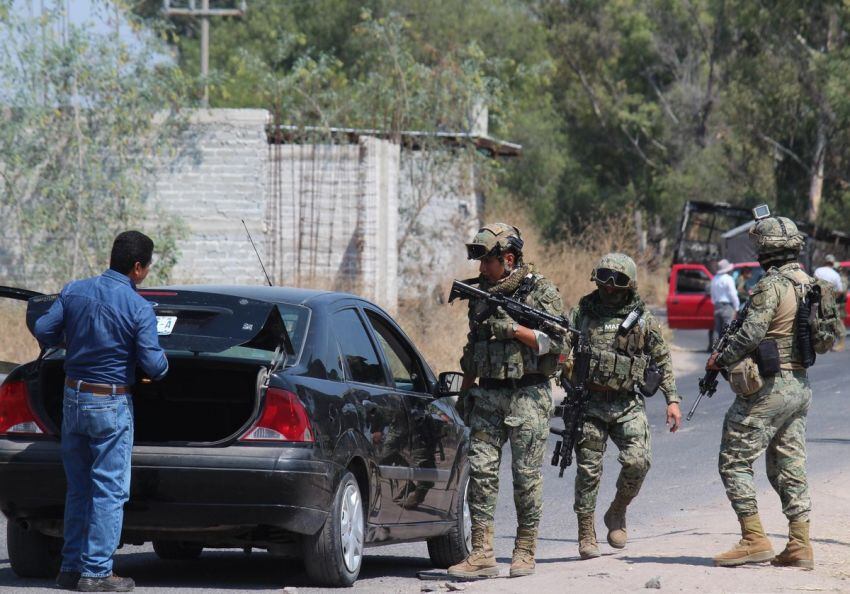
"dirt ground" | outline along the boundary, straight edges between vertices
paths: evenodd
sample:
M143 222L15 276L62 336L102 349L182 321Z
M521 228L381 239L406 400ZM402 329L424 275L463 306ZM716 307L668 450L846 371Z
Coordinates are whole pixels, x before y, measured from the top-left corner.
M469 592L617 592L631 592L651 588L651 580L660 583L660 589L668 591L701 592L850 592L850 475L844 473L829 479L814 481L814 510L812 518L812 533L816 562L815 571L775 568L766 563L733 568L719 568L712 565L711 556L733 545L739 537L734 514L725 502L698 510L678 510L668 515L669 523L658 526L631 539L626 549L616 552L602 543L603 556L595 560L579 561L575 544L564 545L563 556L538 558L537 574L519 579L499 579L461 584ZM784 546L786 525L773 492L760 494L760 501L766 502L761 517L777 552ZM600 538L604 540L601 523L597 521ZM446 584L437 582L439 590L446 590ZM501 572L508 574L506 565Z
M518 579L498 579L458 584L467 592L532 592L539 594L553 592L620 592L653 591L651 581L656 581L663 591L694 592L850 592L850 464L844 470L824 476L810 475L813 503L811 532L815 553L815 571L775 568L768 563L732 568L713 567L712 557L734 545L740 537L739 526L728 502L719 498L716 504L698 508L677 507L664 514L666 524L642 525L631 533L627 548L618 552L606 545L603 520L597 516L597 532L603 557L585 561L579 559L573 533L566 535L569 539L555 555L537 556L537 574ZM758 494L764 526L778 553L785 545L787 527L777 496L771 489ZM677 375L698 371L705 362L706 353L675 349L673 359ZM422 586L439 592L448 590L446 582L423 582ZM507 576L509 563L501 563L502 575ZM764 472L761 464L757 464L756 473Z

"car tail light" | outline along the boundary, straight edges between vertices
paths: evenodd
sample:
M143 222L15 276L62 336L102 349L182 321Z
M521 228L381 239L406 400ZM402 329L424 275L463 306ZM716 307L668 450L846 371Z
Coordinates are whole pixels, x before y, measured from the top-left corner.
M11 381L0 385L0 435L45 434L47 432L43 425L33 412L29 404L28 393L25 382L21 381Z
M239 441L276 441L299 442L313 442L314 438L306 410L295 393L276 388L267 388L264 405L259 420L241 437Z

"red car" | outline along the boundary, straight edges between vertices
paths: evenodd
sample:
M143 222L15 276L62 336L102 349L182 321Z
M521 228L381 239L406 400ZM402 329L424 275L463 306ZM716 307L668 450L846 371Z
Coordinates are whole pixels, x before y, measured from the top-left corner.
M666 301L668 324L671 329L694 329L709 330L713 328L713 308L710 296L710 282L714 276L704 264L692 263L694 264L674 264L670 271L668 296ZM744 268L752 270L751 276L746 282L746 288L751 289L764 274L758 262L735 263L732 275L735 280ZM850 328L850 298L844 304L845 312L844 325ZM842 267L850 269L850 261L841 262Z
M713 275L705 265L697 263L690 264L674 264L670 272L668 295L666 300L668 324L671 329L699 329L710 330L714 327L713 307L710 295L710 285ZM733 278L737 279L742 269L748 268L753 271L751 278L747 281L748 288L753 287L763 273L760 265L756 262L734 264Z

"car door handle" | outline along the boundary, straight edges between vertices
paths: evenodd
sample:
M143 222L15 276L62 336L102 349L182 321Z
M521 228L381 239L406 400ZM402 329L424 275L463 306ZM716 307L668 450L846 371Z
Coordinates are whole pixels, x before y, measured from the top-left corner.
M673 298L672 301L673 304L678 304L679 302L678 298Z

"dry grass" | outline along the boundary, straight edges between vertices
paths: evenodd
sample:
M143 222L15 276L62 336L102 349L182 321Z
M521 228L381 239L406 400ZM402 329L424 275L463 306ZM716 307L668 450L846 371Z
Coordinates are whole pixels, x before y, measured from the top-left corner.
M19 363L35 359L39 352L37 343L30 333L25 324L26 302L13 301L6 299L0 299L0 362L8 362Z
M566 238L554 244L545 244L535 228L523 216L513 216L510 221L522 230L525 243L525 260L557 285L563 297L566 310L576 305L581 297L596 288L589 278L594 265L603 254L610 252L624 252L633 257L638 265L638 291L649 305L662 305L666 297L668 269L665 262L659 269L653 266L648 255L643 257L636 254L637 237L630 213L624 213L619 219L607 221L591 227L582 234ZM397 317L401 325L419 347L425 357L436 371L459 370L459 360L468 329L465 304L457 302L453 305L439 304L429 297L418 301L400 303ZM444 298L448 292L452 278L463 278L477 275L477 267L471 265L446 276L442 283ZM462 243L468 240L459 238L457 249L463 249Z

